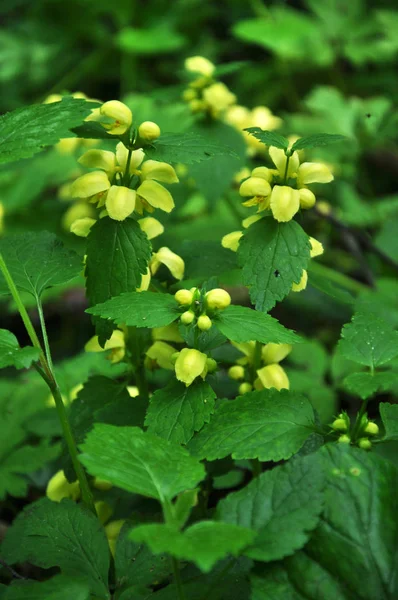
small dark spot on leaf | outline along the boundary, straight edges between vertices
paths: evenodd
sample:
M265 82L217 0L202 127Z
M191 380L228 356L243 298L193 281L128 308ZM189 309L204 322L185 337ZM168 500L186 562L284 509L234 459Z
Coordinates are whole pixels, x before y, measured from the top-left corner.
M276 278L280 277L280 272L277 270L274 271L274 275Z
M371 113L367 113L365 116L368 118L370 118L372 116Z

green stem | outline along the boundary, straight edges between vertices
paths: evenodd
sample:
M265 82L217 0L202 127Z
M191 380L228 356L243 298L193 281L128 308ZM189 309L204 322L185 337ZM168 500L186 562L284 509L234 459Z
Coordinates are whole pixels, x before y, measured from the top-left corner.
M135 376L136 382L139 392L139 396L144 399L148 401L149 395L148 382L146 378L145 369L143 362L135 366Z
M284 174L283 181L283 185L286 185L288 170L289 163L290 159L290 156L288 155L286 155L286 162Z
M54 369L52 359L48 338L44 317L43 309L41 299L36 295L36 299L39 316L44 344L45 348L47 362L51 372L54 373Z
M178 598L180 600L186 600L186 597L184 592L183 585L181 577L179 562L175 557L171 557L172 566L173 568L174 578L177 590Z
M129 146L128 150L128 154L123 179L123 184L124 186L128 186L130 177L130 163L133 150L133 148Z
M337 284L356 293L360 293L364 291L369 291L369 287L333 269L315 261L311 261L309 268L309 272L312 272L319 275L323 276Z
M355 442L357 441L358 433L363 415L364 415L367 409L368 398L362 402L362 405L357 415L357 416L353 430L352 435L352 441Z

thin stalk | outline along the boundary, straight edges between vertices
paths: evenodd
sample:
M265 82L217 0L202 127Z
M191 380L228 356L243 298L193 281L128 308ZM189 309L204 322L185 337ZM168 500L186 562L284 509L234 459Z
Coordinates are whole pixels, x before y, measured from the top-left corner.
M309 272L312 272L323 276L330 280L347 289L352 291L357 294L365 291L369 291L369 287L335 270L320 263L316 263L315 261L311 261L311 264L309 268Z
M145 372L145 368L142 362L135 367L135 377L140 397L148 401L149 395L148 382L146 378Z
M290 157L288 154L286 157L286 163L285 168L283 181L283 185L286 185L288 170L289 163L290 159Z
M45 323L43 309L41 300L36 295L36 299L39 316L44 344L45 348L46 357L48 365L52 373L54 374L54 370L51 353L49 345L48 337L46 328Z
M367 409L368 398L362 402L362 403L361 407L357 415L357 416L353 430L352 435L352 440L354 443L357 439L360 426L362 418L365 413Z
M186 600L185 591L184 593L183 584L181 577L179 562L175 557L171 557L171 561L173 569L174 578L177 590L178 598L180 600Z
M124 186L128 186L130 177L130 163L133 150L133 149L134 148L130 147L128 149L128 153L125 170L123 178L123 184Z

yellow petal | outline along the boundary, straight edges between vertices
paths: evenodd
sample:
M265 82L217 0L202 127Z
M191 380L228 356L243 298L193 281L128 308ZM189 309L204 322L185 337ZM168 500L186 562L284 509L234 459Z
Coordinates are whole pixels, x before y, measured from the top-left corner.
M280 127L282 123L282 119L273 115L269 108L262 106L256 106L251 112L251 126L260 127L261 129L270 131Z
M306 288L308 279L308 274L306 270L303 270L302 276L298 284L294 283L293 283L291 288L293 292L300 292L304 290Z
M79 201L72 204L64 214L62 218L62 226L69 232L71 226L76 220L87 217L92 218L95 216L95 209L89 204L85 201Z
M126 168L127 161L128 155L128 150L125 145L121 142L119 142L116 147L116 157L118 165L122 168L123 172ZM145 155L143 149L137 149L132 152L130 163L130 172L131 172L138 168L144 159Z
M46 492L46 496L51 500L56 502L60 502L64 498L69 498L75 501L79 498L80 494L80 488L78 480L72 483L69 483L64 474L64 470L60 470L50 479L47 485Z
M139 391L138 387L134 386L127 386L127 390L130 396L131 397L133 398L139 396Z
M147 291L149 287L151 279L151 273L149 267L147 269L147 273L143 275L142 274L141 282L140 286L135 290L138 292Z
M126 219L134 210L136 202L136 191L123 186L118 186L112 185L108 192L105 204L109 217L115 220L122 221Z
M243 235L243 231L235 231L223 236L223 237L221 241L222 246L235 252L238 250L240 240Z
M102 524L106 523L113 513L113 510L109 504L104 501L97 501L94 505L99 522Z
M172 370L174 370L174 363L171 358L176 352L175 348L163 341L155 341L149 349L147 350L146 355L153 360L155 360L161 368Z
M104 527L105 532L111 552L113 556L115 555L117 540L120 532L125 522L125 519L116 520L109 523Z
M170 212L174 207L174 201L169 191L160 184L152 180L144 180L137 190L137 194L145 200L150 205L155 208L158 208L166 212Z
M281 178L285 177L286 163L287 158L284 151L284 150L274 147L270 147L269 152L270 156L276 167ZM299 166L299 158L297 152L294 152L289 160L289 164L286 176L287 178L291 177L295 175Z
M101 115L114 120L112 124L103 123L104 128L107 129L110 134L117 135L125 133L132 123L132 112L126 105L121 102L116 100L112 100L104 103L100 108Z
M217 82L204 89L203 94L203 99L206 104L210 109L214 117L220 113L223 112L230 106L236 102L236 96L228 88L225 84L221 82Z
M306 162L301 164L298 170L298 177L299 187L303 187L301 186L312 183L326 183L331 182L334 178L332 173L329 167L325 164L321 163L316 163Z
M279 222L285 222L290 221L300 208L300 196L298 191L288 186L279 186L275 185L272 191L270 201L270 205L274 218Z
M94 336L85 344L84 348L85 352L101 352L111 350L110 358L112 363L118 362L124 357L125 351L125 344L124 333L119 330L115 330L112 334L111 338L106 341L104 348L100 347L98 340L98 336Z
M198 73L206 77L211 77L215 69L215 65L210 61L206 58L201 56L194 56L186 59L184 65L186 70L194 73Z
M280 362L292 351L292 347L290 344L286 344L280 343L281 344L273 343L269 343L262 347L262 359L266 365Z
M138 220L140 227L146 234L149 240L156 238L164 232L164 226L156 219L152 217L146 217Z
M105 172L101 171L93 171L78 178L71 184L70 191L72 198L88 198L105 191L109 189L111 184Z
M258 376L264 388L267 389L276 388L278 391L282 389L289 389L289 381L285 371L279 364L272 364L262 368L257 371Z
M245 197L256 196L262 196L266 197L270 194L271 190L270 184L264 178L260 177L250 177L242 183L239 190L240 195Z
M310 257L313 258L319 256L323 254L324 250L322 243L310 236L309 240L311 245Z
M169 324L171 325L152 329L152 336L154 340L172 341L173 342L180 343L184 341L179 331L178 326L176 323Z
M250 363L252 361L254 357L255 345L256 345L254 341L253 341L238 343L231 341L232 345L237 348L240 352L246 356Z
M141 170L141 175L143 179L156 180L165 183L177 183L179 180L176 173L174 169L170 164L153 160L148 160L143 163Z
M108 173L112 173L115 169L116 165L116 157L114 153L109 151L100 150L92 149L85 152L78 160L79 163L88 168L102 169Z
M163 264L168 268L171 273L176 279L181 280L184 274L185 264L182 258L176 254L166 247L162 247L157 252L153 254L151 261L151 268L152 274L156 273L160 265Z
M253 177L265 179L266 181L271 182L275 173L275 170L262 166L254 168L251 173L252 177Z
M96 219L86 217L75 220L70 227L70 232L80 237L87 237L89 233L92 226L96 223Z
M313 207L316 201L316 198L312 191L306 188L302 188L298 190L300 195L300 207L303 209L308 209Z
M76 137L74 138L65 138L60 140L55 146L56 150L61 154L65 155L69 154L73 154L79 145L80 143L80 139Z
M261 215L255 214L256 215L252 215L246 218L242 221L242 225L244 228L248 228L254 223L263 218Z
M184 382L187 386L191 385L195 378L203 374L206 368L207 355L195 349L184 348L178 355L175 365L176 378L180 381Z

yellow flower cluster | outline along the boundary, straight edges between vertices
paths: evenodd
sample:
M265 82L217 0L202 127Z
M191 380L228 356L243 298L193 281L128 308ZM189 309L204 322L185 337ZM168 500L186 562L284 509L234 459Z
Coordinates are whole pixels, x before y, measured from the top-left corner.
M260 360L263 366L255 369L255 376L253 372L255 367L256 357L256 342L251 341L244 343L232 343L244 356L238 360L236 364L229 369L228 373L231 378L237 381L242 381L239 387L239 393L244 394L254 389L258 390L275 388L279 391L282 389L289 389L289 380L286 373L279 363L291 352L292 346L288 344L283 344L269 343L261 347L261 355Z
M241 105L236 105L229 108L225 116L225 121L243 133L247 147L247 152L249 156L253 156L257 154L264 154L266 148L262 142L244 130L251 127L258 127L264 130L272 131L280 127L282 123L282 119L274 115L268 107L264 106L259 106L255 107L251 110Z
M220 288L212 289L203 296L200 290L196 288L191 288L190 290L182 289L175 293L175 298L180 305L187 309L180 317L181 322L186 325L190 325L196 321L197 328L203 331L208 331L212 326L212 322L210 317L207 313L211 314L215 311L224 309L231 304L231 298L227 291Z

